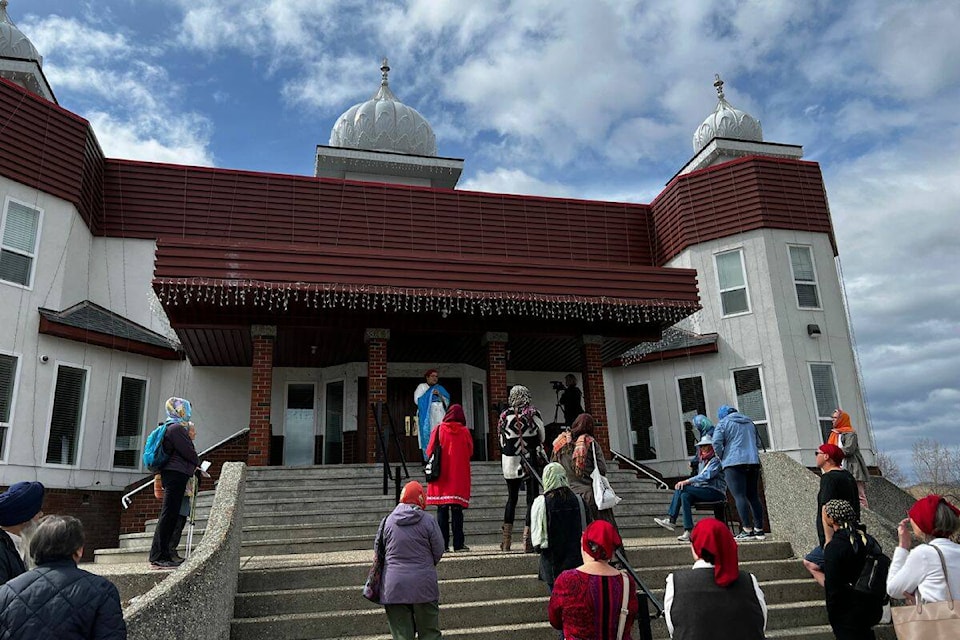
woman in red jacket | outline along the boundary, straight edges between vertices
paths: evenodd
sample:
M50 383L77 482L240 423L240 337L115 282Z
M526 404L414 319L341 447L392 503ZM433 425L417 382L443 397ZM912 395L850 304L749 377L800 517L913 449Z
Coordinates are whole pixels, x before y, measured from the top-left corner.
M427 458L431 456L438 439L442 450L439 479L428 484L427 505L438 505L438 523L442 531L445 548L450 549L450 512L452 509L453 551L469 551L464 542L463 519L463 509L469 506L471 487L470 461L473 451L473 441L471 432L465 426L466 419L462 406L458 404L450 406L442 421L432 433L427 451Z

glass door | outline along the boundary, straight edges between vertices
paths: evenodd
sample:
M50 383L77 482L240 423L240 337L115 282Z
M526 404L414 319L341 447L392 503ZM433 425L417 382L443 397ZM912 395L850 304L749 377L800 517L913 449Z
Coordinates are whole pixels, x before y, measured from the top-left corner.
M284 465L289 466L299 466L312 465L314 461L315 435L315 388L313 383L288 384L284 422Z

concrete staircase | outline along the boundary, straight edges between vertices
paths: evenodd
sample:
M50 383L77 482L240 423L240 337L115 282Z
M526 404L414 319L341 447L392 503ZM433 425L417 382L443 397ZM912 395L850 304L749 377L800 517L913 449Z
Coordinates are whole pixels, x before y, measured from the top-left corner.
M380 468L360 466L249 469L245 497L241 570L231 632L232 640L274 639L278 640L347 638L353 640L390 639L383 609L364 600L359 593L372 558L372 544L379 521L394 505L393 496L381 496ZM473 467L473 499L465 517L466 538L472 552L445 555L439 566L442 626L446 637L475 640L510 637L555 640L556 632L546 623L547 595L545 585L537 580L537 556L516 551L523 547L516 535L513 553L501 553L498 546L505 491L498 463L476 463ZM758 576L769 606L768 637L823 640L834 637L827 624L821 589L810 579L787 543L768 537L767 541L746 543L740 547L741 568ZM631 471L611 470L610 481L624 500L616 510L630 561L644 582L661 598L666 574L691 564L689 545L677 543L673 535L654 524L651 518L664 512L671 494L635 477ZM123 536L120 549L96 551L97 563L145 562L154 523L150 523L146 533ZM212 492L198 496L197 540L202 533L212 499ZM668 638L662 618L653 623L654 638ZM892 629L878 628L878 638L893 638ZM517 530L522 529L522 495L517 515Z

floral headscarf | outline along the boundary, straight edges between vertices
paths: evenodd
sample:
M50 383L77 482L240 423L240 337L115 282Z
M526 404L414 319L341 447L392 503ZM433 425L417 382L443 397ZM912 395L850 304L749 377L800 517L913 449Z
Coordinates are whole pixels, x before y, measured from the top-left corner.
M523 409L530 405L532 401L531 395L529 390L526 386L520 385L516 385L511 388L509 395L509 404L511 408L518 411Z
M166 424L182 423L186 423L190 421L192 413L191 403L188 400L176 397L171 397L166 401L165 408L167 416Z
M693 417L692 422L695 428L699 431L701 438L708 435L712 435L714 430L714 425L704 414L698 414Z

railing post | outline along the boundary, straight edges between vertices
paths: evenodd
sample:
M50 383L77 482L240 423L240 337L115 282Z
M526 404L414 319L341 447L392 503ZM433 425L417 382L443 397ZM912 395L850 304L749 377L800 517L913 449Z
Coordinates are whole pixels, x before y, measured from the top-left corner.
M649 611L649 599L646 594L642 590L637 593L639 604L637 617L639 640L653 640L652 631L651 619Z
M395 472L395 502L399 505L401 494L401 468L397 465Z

